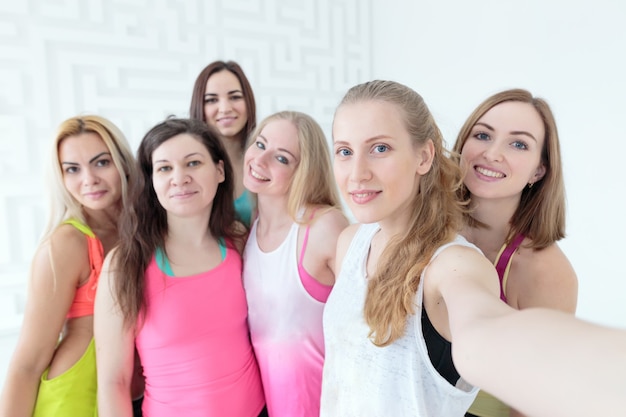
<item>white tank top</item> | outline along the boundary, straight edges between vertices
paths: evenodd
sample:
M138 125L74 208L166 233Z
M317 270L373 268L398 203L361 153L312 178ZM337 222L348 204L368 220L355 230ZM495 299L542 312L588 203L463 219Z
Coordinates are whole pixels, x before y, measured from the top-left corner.
M324 356L324 345L322 325L322 317L325 304L311 296L304 286L302 280L307 278L314 281L302 268L299 273L297 246L299 225L294 223L285 239L278 248L270 252L262 252L256 239L257 220L253 224L244 252L244 286L248 303L248 317L252 341L261 373L269 414L273 417L318 417L321 391L321 381ZM326 297L330 288L316 281L308 286L326 287Z
M454 387L440 375L430 361L422 332L421 319L424 271L417 290L415 314L408 317L405 334L390 345L382 348L374 345L368 338L369 329L363 315L363 310L367 288L366 271L366 261L372 238L379 229L377 224L361 225L354 237L346 254L334 288L327 302L323 320L326 348L326 361L324 367L321 412L321 417L374 417L397 416L434 417L462 417L479 391L460 378ZM451 244L475 247L459 236L453 241L438 248L432 259Z

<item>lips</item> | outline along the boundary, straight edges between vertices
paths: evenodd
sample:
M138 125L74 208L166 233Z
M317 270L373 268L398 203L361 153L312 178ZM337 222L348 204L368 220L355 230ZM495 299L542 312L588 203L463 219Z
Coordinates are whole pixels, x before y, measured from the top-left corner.
M260 181L269 181L269 178L263 176L256 171L254 169L250 168L250 175L254 178Z
M382 191L366 190L357 190L355 191L349 192L352 201L357 204L365 204L371 201L377 197Z
M190 197L196 194L196 192L194 191L180 191L182 192L178 192L171 195L171 198L177 198L182 199Z
M488 168L483 167L479 166L474 166L475 171L484 176L492 178L504 178L506 175L504 173L488 169Z
M94 199L98 199L100 198L108 192L106 190L102 190L100 191L95 191L84 193L84 197Z

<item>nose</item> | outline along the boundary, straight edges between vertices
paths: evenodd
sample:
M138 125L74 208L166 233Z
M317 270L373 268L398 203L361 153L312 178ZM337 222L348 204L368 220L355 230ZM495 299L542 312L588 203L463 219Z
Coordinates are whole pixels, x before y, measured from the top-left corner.
M82 180L84 185L89 186L96 184L99 182L99 177L94 173L92 169L88 167L82 170L82 175L83 173Z
M189 183L191 180L191 178L187 172L183 169L174 169L172 174L171 181L172 185L179 186Z
M371 173L368 162L367 158L364 156L360 156L355 154L351 159L352 159L350 174L350 181L357 183L360 183L369 180L371 177Z
M503 155L502 150L499 144L494 142L493 143L487 144L486 148L484 150L483 155L487 160L492 161L501 161Z
M231 100L225 99L221 100L219 100L218 105L218 111L221 113L226 113L230 111L232 107L230 101Z

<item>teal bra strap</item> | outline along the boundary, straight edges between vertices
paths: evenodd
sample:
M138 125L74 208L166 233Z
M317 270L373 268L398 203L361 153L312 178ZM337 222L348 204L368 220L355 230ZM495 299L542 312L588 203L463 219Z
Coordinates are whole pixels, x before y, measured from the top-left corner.
M172 269L169 261L161 247L158 247L155 252L155 258L158 268L167 275L173 277L175 276ZM218 243L220 250L221 258L222 262L226 256L226 249L225 242L223 238L219 238Z
M158 247L155 252L155 258L157 265L162 272L171 277L175 276L173 272L169 261L161 247Z
M221 237L218 240L218 244L220 249L221 257L222 262L225 259L226 255L226 249L225 242L223 237Z

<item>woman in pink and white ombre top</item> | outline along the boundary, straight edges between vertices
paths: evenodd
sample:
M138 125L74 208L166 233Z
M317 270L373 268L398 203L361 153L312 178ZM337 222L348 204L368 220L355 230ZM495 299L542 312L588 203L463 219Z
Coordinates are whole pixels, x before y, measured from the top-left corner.
M258 368L250 341L247 323L247 307L241 277L242 266L241 255L246 229L234 218L232 169L217 132L200 121L184 119L168 119L150 130L140 144L137 155L142 181L132 191L132 203L123 210L120 246L106 259L101 276L102 286L96 297L95 329L98 375L99 417L131 417L130 381L135 340L145 376L144 417L205 417L209 416L254 417L265 415L263 392Z
M330 154L324 134L318 124L308 115L297 112L285 111L269 116L257 128L244 158L244 186L258 195L258 217L253 223L244 253L244 284L248 305L248 315L252 341L261 372L269 415L273 417L319 417L319 412L324 349L322 326L323 309L335 279L335 253L337 237L348 223L341 211L330 164Z

